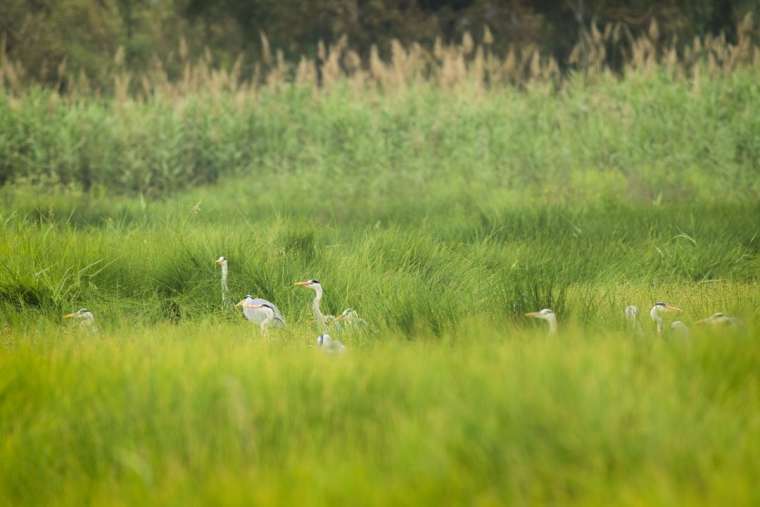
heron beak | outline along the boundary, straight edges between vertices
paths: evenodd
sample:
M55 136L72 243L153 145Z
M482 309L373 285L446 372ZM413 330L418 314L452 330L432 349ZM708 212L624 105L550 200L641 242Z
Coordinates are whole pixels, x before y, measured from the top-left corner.
M684 311L680 308L672 305L666 305L666 311L671 312L680 312Z
M236 304L235 307L239 307L244 305L245 301L246 300L242 300Z
M696 325L705 325L709 322L709 318L704 318L706 319L702 319L695 322Z
M309 282L307 281L300 281L293 284L296 286L300 286L304 287L308 286Z
M529 312L524 315L531 318L538 318L540 317L540 313L538 312Z
M77 313L70 313L63 316L64 319L73 318L77 316Z

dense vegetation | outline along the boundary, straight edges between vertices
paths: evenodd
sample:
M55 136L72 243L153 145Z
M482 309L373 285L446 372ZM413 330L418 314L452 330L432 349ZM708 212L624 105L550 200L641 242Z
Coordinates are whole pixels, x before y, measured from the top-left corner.
M125 505L375 504L758 505L760 345L760 143L758 50L745 41L700 40L680 62L644 37L622 73L614 75L593 56L609 33L590 36L584 70L561 77L552 60L532 51L501 59L479 46L438 47L439 62L430 66L425 49L396 47L394 59L347 71L335 62L350 60L348 47L333 48L321 78L302 65L295 78L277 63L252 82L203 60L188 62L181 80L114 71L114 95L102 95L83 80L65 90L24 86L15 64L4 63L0 111L0 504ZM312 346L317 332L308 307L312 295L292 283L314 276L323 282L326 312L353 306L369 325L337 334L349 351L333 357ZM218 267L212 262L221 254L230 260L230 290L235 299L249 292L276 301L289 325L266 335L221 303ZM646 312L658 298L679 305L692 336L656 335ZM718 310L739 316L743 324L730 330L698 326L696 321ZM545 327L523 314L551 306L559 317L559 335L547 337ZM95 331L61 319L61 315L83 306L95 312ZM631 334L622 315L627 303L641 307L644 335Z

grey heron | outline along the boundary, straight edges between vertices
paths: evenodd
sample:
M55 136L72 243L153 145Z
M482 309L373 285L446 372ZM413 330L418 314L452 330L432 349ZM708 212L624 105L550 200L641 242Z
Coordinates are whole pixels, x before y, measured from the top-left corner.
M278 308L272 302L259 298L254 298L249 294L234 306L238 307L242 307L243 313L246 319L257 324L263 325L264 321L271 320L271 322L267 322L267 326L270 324L281 326L285 325L285 320Z
M252 302L257 300L251 299L251 303L247 297L237 304L243 307L244 314L247 310L254 311L263 316L259 323L262 334L267 334L268 327L278 320L277 314L279 313L272 303L264 302Z
M655 322L657 329L657 335L663 335L664 326L663 322L664 320L663 315L670 313L682 312L683 311L679 308L662 301L657 301L650 311L650 317Z
M556 316L553 310L546 308L536 312L530 312L525 314L527 317L545 320L548 324L548 331L550 335L556 334L557 330L557 323Z
M304 281L296 282L295 285L314 290L315 294L312 304L312 311L316 321L321 331L325 331L326 327L331 324L342 321L348 324L356 324L367 323L351 308L347 308L337 317L330 315L324 315L321 311L320 305L324 292L319 280L313 279Z

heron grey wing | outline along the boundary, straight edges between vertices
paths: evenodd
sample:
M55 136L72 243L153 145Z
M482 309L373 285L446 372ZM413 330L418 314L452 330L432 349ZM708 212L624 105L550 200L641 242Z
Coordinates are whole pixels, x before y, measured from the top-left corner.
M279 321L284 324L285 320L282 314L278 308L275 304L267 300L260 298L254 298L252 303L257 305L266 304L270 306L274 311L274 319Z

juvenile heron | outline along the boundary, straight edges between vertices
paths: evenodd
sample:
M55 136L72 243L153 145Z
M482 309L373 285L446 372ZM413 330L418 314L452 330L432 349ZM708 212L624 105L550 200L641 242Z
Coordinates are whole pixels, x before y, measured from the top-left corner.
M315 279L311 279L306 281L296 282L295 285L314 290L315 294L312 304L312 310L316 321L320 329L324 331L328 325L342 321L351 324L356 324L367 323L351 308L347 308L337 317L323 314L320 307L322 298L324 293L323 289L319 281Z
M548 333L551 335L556 334L557 330L557 322L555 313L550 309L546 308L536 312L525 313L526 317L541 319L547 321L548 325Z
M700 320L695 323L701 325L707 325L717 327L738 327L741 323L740 319L732 316L726 315L722 312L718 312L708 317Z
M652 320L656 323L657 330L657 334L661 336L663 333L664 326L663 321L663 315L670 313L681 312L682 310L665 302L657 301L650 311L650 316Z
M78 311L64 315L63 318L66 319L71 319L69 318L77 319L82 327L94 327L95 321L94 314L85 308L80 308Z
M331 338L329 334L322 334L317 337L317 346L321 348L328 353L341 353L345 352L345 347L343 343L339 340Z
M272 303L264 299L258 298L254 298L250 295L246 295L244 299L237 303L235 307L242 307L243 313L246 319L252 322L262 325L267 319L272 321L266 323L267 327L270 324L281 326L285 325L285 320L278 308Z

